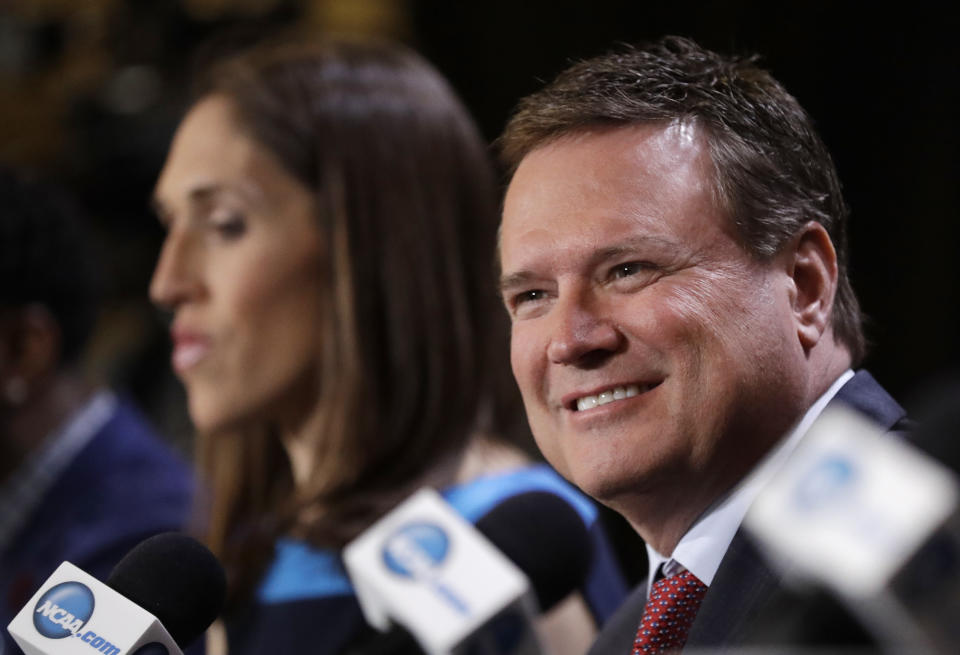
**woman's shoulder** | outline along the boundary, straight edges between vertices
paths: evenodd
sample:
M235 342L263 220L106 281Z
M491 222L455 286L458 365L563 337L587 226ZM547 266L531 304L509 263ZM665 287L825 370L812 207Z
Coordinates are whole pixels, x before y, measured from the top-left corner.
M339 551L331 548L319 548L299 539L281 538L276 541L274 555L251 603L229 621L226 627L230 655L257 655L267 652L307 652L330 655L340 652L365 625L351 584L342 564Z
M440 491L446 500L463 517L474 523L492 510L508 500L523 496L533 504L534 498L524 495L544 493L559 497L572 507L589 528L597 520L597 509L593 502L546 464L535 460L523 450L492 435L479 433L474 435L461 458L454 482Z
M442 490L443 497L461 516L474 523L504 502L529 494L546 493L560 498L573 508L589 528L596 521L598 512L593 502L565 480L550 467L544 463L524 462L515 466L481 474L470 479L456 483Z
M274 556L257 591L258 602L266 604L272 604L310 599L353 595L353 590L342 564L339 551L329 548L318 548L298 539L282 538L276 541Z

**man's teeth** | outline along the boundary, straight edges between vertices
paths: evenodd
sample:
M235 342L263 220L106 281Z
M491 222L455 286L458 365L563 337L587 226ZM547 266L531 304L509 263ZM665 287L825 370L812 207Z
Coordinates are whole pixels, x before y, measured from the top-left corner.
M579 399L576 402L577 411L583 411L618 400L635 396L640 393L640 387L637 385L628 385L624 387L618 387L602 392L598 395L586 396ZM650 389L649 385L644 385L644 390Z

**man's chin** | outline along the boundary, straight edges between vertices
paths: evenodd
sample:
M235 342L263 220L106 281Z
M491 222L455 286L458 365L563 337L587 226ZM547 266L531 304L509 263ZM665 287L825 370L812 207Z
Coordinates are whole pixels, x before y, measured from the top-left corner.
M607 473L602 475L595 473L574 475L571 482L585 493L597 501L603 504L613 508L626 497L636 494L638 481L636 476L625 474L613 474Z
M591 468L583 467L573 467L572 476L566 476L572 483L596 501L619 512L634 510L639 507L644 507L662 497L669 485L665 484L670 478L665 472L651 466L649 462L629 462L621 458Z

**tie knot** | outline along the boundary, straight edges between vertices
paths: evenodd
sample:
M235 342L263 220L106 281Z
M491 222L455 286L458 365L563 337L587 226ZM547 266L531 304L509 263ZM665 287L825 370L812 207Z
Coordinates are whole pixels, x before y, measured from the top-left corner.
M678 593L690 596L697 596L702 597L706 592L707 586L697 578L694 574L685 569L675 574L665 577L654 583L651 591L651 595L659 593Z
M682 648L701 602L707 590L706 586L690 572L685 570L680 573L658 580L652 587L637 634L632 652L633 655L641 655L663 653L669 650Z

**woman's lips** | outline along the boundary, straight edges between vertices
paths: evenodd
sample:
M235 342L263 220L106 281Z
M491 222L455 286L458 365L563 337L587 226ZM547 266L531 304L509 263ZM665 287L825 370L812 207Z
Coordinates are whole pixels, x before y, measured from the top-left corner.
M204 336L193 333L174 331L172 335L173 341L173 349L171 357L171 363L173 368L179 375L192 368L206 356L210 349L210 340Z

